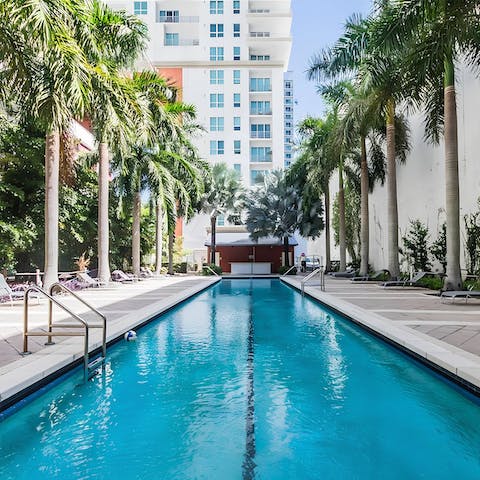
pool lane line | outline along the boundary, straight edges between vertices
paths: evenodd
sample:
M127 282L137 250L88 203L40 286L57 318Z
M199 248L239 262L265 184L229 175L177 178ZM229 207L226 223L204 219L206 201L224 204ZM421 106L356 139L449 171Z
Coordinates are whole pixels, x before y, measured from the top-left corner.
M253 480L255 477L255 457L256 453L255 432L255 408L254 385L254 338L253 307L252 283L250 280L249 298L250 296L249 309L248 332L247 379L247 405L245 421L246 429L246 438L244 460L242 466L242 476L243 480Z

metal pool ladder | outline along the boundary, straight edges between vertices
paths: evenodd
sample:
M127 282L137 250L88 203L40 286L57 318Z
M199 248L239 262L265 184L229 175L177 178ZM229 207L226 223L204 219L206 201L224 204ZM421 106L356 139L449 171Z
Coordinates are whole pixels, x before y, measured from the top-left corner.
M314 277L319 274L320 276L320 285L321 291L325 291L325 275L324 268L325 267L321 266L320 267L316 269L307 276L301 280L301 289L302 297L305 293L305 286L307 283L309 281Z
M51 286L48 293L38 286L31 286L25 291L24 302L23 355L27 355L31 353L28 349L28 338L31 336L47 336L48 338L46 345L53 345L52 336L58 336L70 337L77 336L84 336L83 372L84 383L100 368L105 368L106 353L106 317L99 311L83 299L77 294L62 284L57 282ZM29 296L31 292L37 292L44 296L49 300L48 316L48 331L31 331L28 329L29 311ZM101 318L101 324L91 324L86 320L81 317L53 296L54 289L59 289L70 294ZM89 342L89 332L90 328L102 328L102 354L90 361ZM77 323L63 323L53 324L53 303L70 315ZM84 331L58 331L54 332L53 328L81 329Z

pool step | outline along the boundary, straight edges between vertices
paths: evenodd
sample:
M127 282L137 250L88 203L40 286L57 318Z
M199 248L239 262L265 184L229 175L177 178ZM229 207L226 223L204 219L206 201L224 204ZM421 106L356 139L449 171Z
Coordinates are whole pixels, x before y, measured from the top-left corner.
M90 378L94 376L98 371L101 368L105 365L105 357L101 356L100 356L88 363L88 377Z

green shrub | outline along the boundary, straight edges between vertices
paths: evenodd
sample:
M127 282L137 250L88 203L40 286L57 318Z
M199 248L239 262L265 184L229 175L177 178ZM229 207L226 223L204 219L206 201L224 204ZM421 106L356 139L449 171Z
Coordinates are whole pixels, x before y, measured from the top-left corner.
M202 269L202 275L207 276L211 276L214 274L205 266L207 266L212 270L219 275L223 274L222 273L222 268L214 264L207 264L209 265L204 265Z
M439 277L429 276L421 279L418 283L419 286L433 290L441 290L443 287L443 279Z
M464 283L464 289L467 290L471 290L480 291L480 280L466 280Z
M413 266L415 271L430 271L431 267L431 263L429 257L428 239L429 235L428 231L428 227L419 220L410 221L410 229L405 236L402 237L403 245L403 253L407 259L408 263Z
M282 266L278 269L278 273L281 275L285 274L291 267L292 266ZM297 274L297 270L295 266L288 274L291 275L295 275Z

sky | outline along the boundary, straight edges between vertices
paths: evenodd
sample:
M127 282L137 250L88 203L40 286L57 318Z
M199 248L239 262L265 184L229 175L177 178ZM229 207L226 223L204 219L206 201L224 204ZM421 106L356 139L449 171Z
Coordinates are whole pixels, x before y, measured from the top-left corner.
M307 115L320 116L323 109L322 102L316 92L315 83L307 80L305 71L313 54L330 45L342 34L345 21L352 13L368 14L372 3L371 0L292 0L293 19L292 30L293 42L289 70L293 71L295 107L295 122L297 123Z

